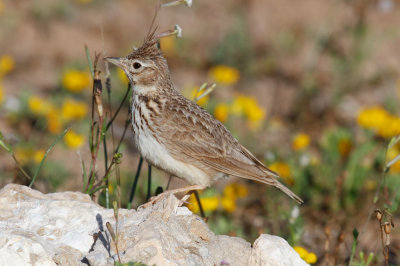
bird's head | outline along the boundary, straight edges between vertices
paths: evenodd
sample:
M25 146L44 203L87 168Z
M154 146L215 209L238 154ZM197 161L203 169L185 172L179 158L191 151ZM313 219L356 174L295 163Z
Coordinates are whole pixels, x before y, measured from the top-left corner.
M125 57L120 58L118 57L104 57L105 60L121 68L125 73L129 79L135 91L140 94L145 94L158 89L161 82L169 81L170 77L168 66L166 60L163 56L161 51L158 46L158 40L153 33L148 36L141 47L135 49L132 53Z

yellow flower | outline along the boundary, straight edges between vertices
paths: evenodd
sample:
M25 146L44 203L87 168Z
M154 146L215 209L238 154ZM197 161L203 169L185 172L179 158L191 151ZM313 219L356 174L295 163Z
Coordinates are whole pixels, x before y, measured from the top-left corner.
M365 128L374 129L379 128L386 124L387 119L389 115L387 111L381 107L377 106L378 107L373 107L364 109L359 112L357 119L358 124Z
M390 138L392 137L400 134L400 117L396 117L391 115L387 119L386 124L381 127L378 128L377 133L380 136L386 138Z
M302 259L305 258L308 253L306 249L300 246L294 246L293 249L299 254Z
M190 95L190 99L195 99L197 97L201 96L204 91L200 91L199 92L197 87L195 88L193 88ZM203 97L195 103L203 107L207 104L209 98L209 94Z
M83 145L84 141L84 136L75 132L71 130L69 130L64 137L64 141L67 147L71 148L72 149L77 149Z
M47 124L48 130L50 133L56 134L62 131L62 124L60 112L55 108L51 108L49 112L48 112L46 116L47 120Z
M248 194L248 190L247 186L246 186L239 184L235 184L235 187L238 199L239 198L243 198L247 196Z
M31 112L36 115L47 115L52 109L53 108L49 102L39 97L35 96L31 96L28 100L28 106Z
M42 160L45 154L45 151L42 149L40 149L36 151L33 155L33 159L36 163L40 163Z
M0 77L3 76L8 73L14 69L15 62L13 58L12 57L8 55L5 55L0 58Z
M223 123L226 121L229 115L229 106L226 104L218 104L215 109L214 112L215 117L220 121Z
M129 83L129 80L126 74L125 73L122 69L118 68L117 71L117 75L119 79L120 79L122 83L127 84Z
M236 209L236 198L232 197L223 197L221 201L221 206L222 204L223 209L229 212L234 212Z
M219 201L220 201L219 197L215 196L211 197L209 197L201 198L200 200L204 211L213 211L217 209L219 205ZM194 195L193 196L193 193L189 199L189 203L187 206L192 212L196 213L200 212L199 207Z
M2 83L0 81L0 103L1 105L4 101L4 91Z
M310 251L304 259L308 264L313 264L317 262L317 257L315 253L311 252Z
M28 162L32 157L33 153L32 149L28 148L24 148L18 147L14 149L15 158L16 157L19 163L24 164Z
M112 184L110 182L108 185L109 194L112 194L114 190L114 188Z
M33 161L37 163L40 163L43 158L45 154L45 151L41 149L35 151L31 148L26 148L16 147L14 151L16 157L21 164L25 164L29 162Z
M317 262L317 257L315 253L311 252L309 252L304 248L300 246L294 246L293 248L299 255L303 260L309 264L313 264Z
M69 70L64 73L64 75L62 81L63 86L68 90L75 93L80 92L83 90L88 88L91 82L91 77L89 73L84 71L73 70Z
M247 116L251 122L257 122L262 120L265 116L265 110L263 109L255 103L251 105L245 110L246 117Z
M278 173L286 183L290 185L293 185L294 183L293 176L292 178L290 167L288 164L281 162L276 162L269 165L269 169L273 171Z
M244 115L248 119L250 123L249 124L252 129L256 129L260 126L264 119L266 115L266 113L264 109L259 106L255 98L253 97L249 97L242 95L238 95L233 102L230 109L231 113L235 115Z
M232 114L236 115L240 115L244 114L245 104L246 100L246 96L242 95L238 95L234 100L231 105L231 110L230 110Z
M400 154L400 146L398 145L396 145L394 146L388 150L387 155L387 159L389 163L393 159ZM395 173L400 173L400 161L398 161L392 165L391 166L390 168L390 172Z
M231 85L237 83L240 77L240 74L238 70L234 68L228 66L222 65L219 65L212 67L209 72L210 75L216 82L227 85Z
M400 134L400 117L394 116L389 113L381 107L377 106L378 107L373 107L364 109L360 111L358 116L357 121L359 125L365 128L374 130L378 135L385 138L389 138Z
M68 99L64 101L61 111L62 118L66 120L67 121L71 120L84 118L86 116L88 109L86 103L73 100L74 99Z
M175 54L175 45L176 37L173 35L166 37L160 39L160 46L163 53L163 54L167 56L171 56Z
M308 147L310 143L310 139L309 135L308 135L304 133L299 133L295 135L292 142L292 146L295 151L299 151L304 149Z
M340 139L338 145L338 149L341 156L341 157L346 158L347 158L351 151L352 147L352 143L350 139L346 138L342 139Z
M242 184L232 183L225 187L223 193L224 197L240 198L246 197L248 193L248 188Z

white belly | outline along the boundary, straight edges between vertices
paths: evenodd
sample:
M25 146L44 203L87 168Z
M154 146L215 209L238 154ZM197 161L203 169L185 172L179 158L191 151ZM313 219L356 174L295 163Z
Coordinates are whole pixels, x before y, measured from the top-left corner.
M175 176L182 178L192 185L210 186L210 177L202 170L194 166L175 159L170 154L166 148L153 137L154 132L149 129L147 124L151 122L150 115L144 103L139 103L138 95L135 95L133 100L134 104L134 108L132 108L132 121L134 133L135 143L143 158L144 158L151 164ZM147 120L147 123L140 118L142 114Z
M185 180L189 183L195 185L210 186L210 177L207 176L207 174L198 168L193 166L177 160L173 158L165 148L165 147L156 141L153 136L149 135L141 134L136 134L135 137L136 144L142 156L151 164L173 175L181 178Z

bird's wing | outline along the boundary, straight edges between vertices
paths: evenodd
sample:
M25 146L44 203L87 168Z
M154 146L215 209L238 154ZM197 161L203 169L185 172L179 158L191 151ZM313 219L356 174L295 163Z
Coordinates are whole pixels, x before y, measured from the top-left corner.
M160 123L157 123L158 129L163 136L168 136L168 138L163 138L164 144L171 154L175 159L184 157L198 162L205 166L230 175L255 180L269 184L274 184L270 177L279 176L268 169L253 155L234 138L232 136L225 126L200 107L187 99L178 97L169 103Z
M266 167L249 151L245 148L233 137L225 126L196 104L179 95L175 98L169 101L159 121L155 123L158 132L165 137L159 139L175 159L184 158L199 167L210 168L223 173L234 176L257 181L274 186L299 203L304 202L300 198L289 189L274 178L279 176Z

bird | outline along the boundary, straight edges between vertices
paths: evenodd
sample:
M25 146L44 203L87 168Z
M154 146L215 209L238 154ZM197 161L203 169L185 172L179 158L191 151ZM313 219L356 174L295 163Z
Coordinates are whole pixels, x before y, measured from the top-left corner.
M205 189L221 178L233 176L260 182L275 187L283 192L300 204L304 201L288 188L278 181L279 175L268 168L247 149L236 140L225 126L204 109L181 94L172 82L167 62L158 45L159 39L154 31L148 34L141 46L125 57L105 57L104 60L115 65L124 71L132 86L131 117L135 144L142 157L150 164L170 174L186 181L190 185L185 187L166 191L156 197L161 197L166 193L172 193L187 192Z

